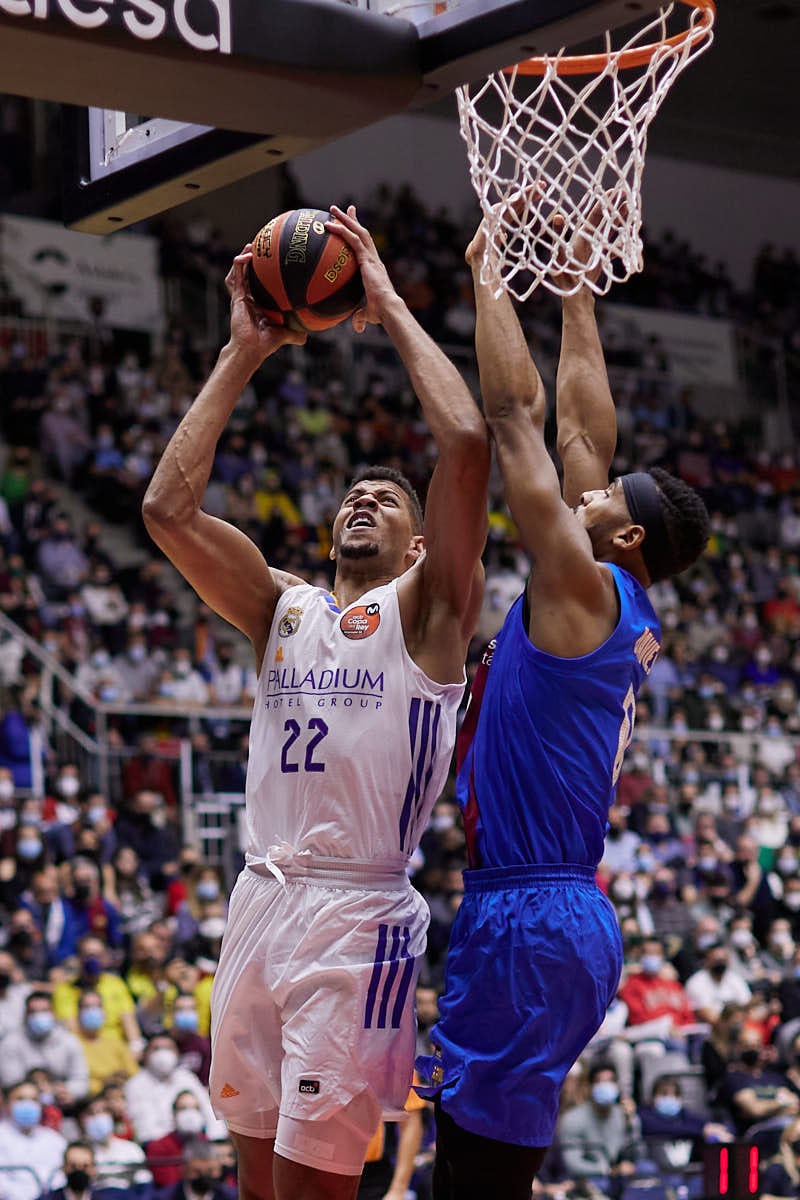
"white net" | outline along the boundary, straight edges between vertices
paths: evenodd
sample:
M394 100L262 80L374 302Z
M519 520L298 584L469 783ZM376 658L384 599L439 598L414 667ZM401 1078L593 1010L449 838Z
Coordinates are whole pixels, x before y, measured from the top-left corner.
M648 129L672 83L688 64L711 44L714 11L712 0L676 0L614 50L607 32L604 53L577 58L563 52L493 74L480 84L457 89L461 130L468 147L470 176L481 205L488 237L481 279L523 300L540 284L559 295L573 294L585 281L598 295L642 269L641 188ZM674 32L676 18L682 21L679 34ZM591 251L586 253L586 231Z

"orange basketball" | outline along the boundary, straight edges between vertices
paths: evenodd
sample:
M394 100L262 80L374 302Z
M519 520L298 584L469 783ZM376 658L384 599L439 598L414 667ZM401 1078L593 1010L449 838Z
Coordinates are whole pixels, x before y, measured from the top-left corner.
M364 292L356 257L345 241L324 227L331 214L322 210L303 208L283 213L275 217L259 231L253 240L253 257L248 269L248 281L254 301L272 323L310 332L325 330L340 323L353 313L363 300Z

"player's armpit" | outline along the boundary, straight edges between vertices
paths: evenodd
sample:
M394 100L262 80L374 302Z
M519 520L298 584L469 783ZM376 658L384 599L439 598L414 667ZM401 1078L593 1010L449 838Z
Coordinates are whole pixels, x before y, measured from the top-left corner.
M265 646L277 595L275 577L256 545L241 531L229 523L197 510L189 519L178 524L163 520L145 505L143 514L148 533L197 594L210 608L245 634L253 644L259 662Z

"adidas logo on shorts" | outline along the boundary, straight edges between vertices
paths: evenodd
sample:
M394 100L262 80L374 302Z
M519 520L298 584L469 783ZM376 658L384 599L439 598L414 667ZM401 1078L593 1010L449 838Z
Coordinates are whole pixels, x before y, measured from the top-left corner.
M226 1082L221 1090L219 1094L220 1098L225 1099L234 1097L240 1095L240 1092L231 1085Z
M299 1094L311 1094L316 1095L320 1093L320 1080L302 1079L299 1082Z

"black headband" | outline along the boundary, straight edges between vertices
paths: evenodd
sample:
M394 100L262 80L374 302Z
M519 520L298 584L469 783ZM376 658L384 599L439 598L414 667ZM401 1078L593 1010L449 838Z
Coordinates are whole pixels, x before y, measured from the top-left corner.
M674 556L664 519L660 492L653 478L647 472L635 472L621 476L620 480L632 520L643 527L645 534L641 549L645 565L652 580L668 577L674 570Z

